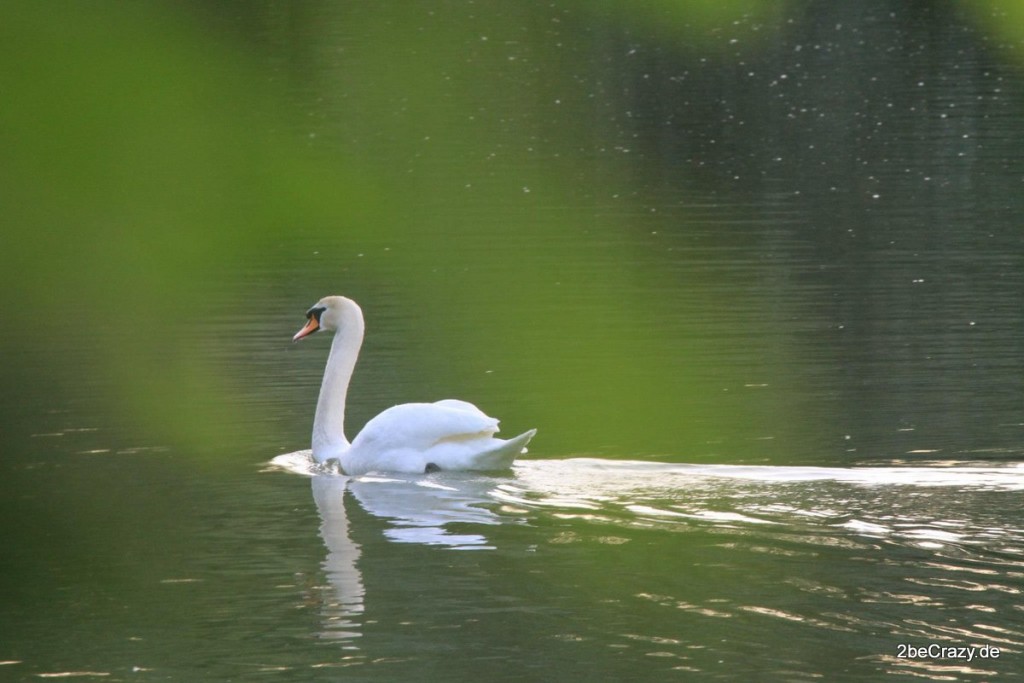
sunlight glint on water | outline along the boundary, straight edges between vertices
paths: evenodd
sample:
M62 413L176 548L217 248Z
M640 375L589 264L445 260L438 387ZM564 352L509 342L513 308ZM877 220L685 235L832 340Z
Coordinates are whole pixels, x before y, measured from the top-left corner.
M1018 465L963 463L908 467L834 468L679 465L590 459L522 460L511 474L438 473L427 477L385 475L350 478L335 474L319 474L307 451L274 458L274 468L312 477L316 501L326 522L321 532L330 550L325 568L338 597L335 605L356 604L330 618L347 617L345 632L325 622L325 637L341 637L358 651L363 634L359 627L363 615L363 585L353 581L365 552L386 551L380 543L343 552L350 530L336 516L343 509L356 524L368 515L382 523L385 543L412 544L452 550L476 548L506 557L544 556L544 564L529 571L536 582L552 581L584 558L654 543L664 558L640 575L625 573L601 594L611 605L643 605L650 621L636 622L624 636L633 648L657 643L686 670L707 672L708 663L689 650L686 622L781 624L836 643L861 641L872 632L888 631L891 645L866 658L884 669L903 670L923 665L893 656L895 645L922 641L988 643L1009 655L1024 648L1024 632L986 621L1013 607L1004 600L1019 593L1024 529L998 523L998 516L979 512L1024 488L1024 472ZM756 561L758 554L794 569L809 561L833 568L826 576L814 577L802 570L736 585L729 577L737 569ZM704 548L685 577L672 575L672 553L685 552L691 543ZM544 589L522 606L528 615L543 616ZM579 633L551 632L550 637L568 642L588 640ZM766 579L773 587L766 594L757 589ZM962 609L970 621L950 618ZM523 529L534 540L523 547ZM541 617L537 628L550 628Z

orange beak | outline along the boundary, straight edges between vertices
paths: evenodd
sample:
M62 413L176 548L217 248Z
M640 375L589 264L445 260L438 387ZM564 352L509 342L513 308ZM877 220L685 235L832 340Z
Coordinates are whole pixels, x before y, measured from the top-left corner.
M301 339L315 332L321 328L315 316L311 316L304 327L293 336L293 342Z

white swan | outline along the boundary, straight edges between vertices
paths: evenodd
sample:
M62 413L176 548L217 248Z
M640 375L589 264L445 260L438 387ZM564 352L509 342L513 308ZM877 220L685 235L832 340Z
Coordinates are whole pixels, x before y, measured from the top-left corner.
M490 417L468 402L451 399L430 403L406 403L389 408L370 420L350 444L344 433L344 417L347 391L364 335L364 320L361 309L353 300L340 296L327 296L306 311L307 323L292 339L296 341L319 330L335 332L318 399L312 434L312 456L321 463L336 458L345 474L358 475L373 471L388 472L424 473L439 470L494 470L508 468L537 431L532 429L509 440L498 439L493 436L498 430L498 420Z

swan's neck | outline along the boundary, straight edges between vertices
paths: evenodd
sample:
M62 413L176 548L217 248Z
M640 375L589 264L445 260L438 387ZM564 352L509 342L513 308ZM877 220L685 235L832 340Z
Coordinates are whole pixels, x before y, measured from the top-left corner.
M344 424L347 391L364 335L364 324L360 312L357 308L344 312L339 329L333 340L319 395L313 427L312 446L314 458L321 461L339 457L350 445L345 435Z

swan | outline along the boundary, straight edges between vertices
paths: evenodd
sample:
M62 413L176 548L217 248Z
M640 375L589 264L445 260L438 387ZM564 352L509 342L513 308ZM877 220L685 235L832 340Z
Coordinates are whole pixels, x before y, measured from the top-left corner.
M306 311L307 323L292 338L297 341L320 330L335 332L326 366L317 403L312 434L312 455L320 463L335 459L345 474L352 476L373 472L429 473L440 470L495 470L508 468L536 433L534 428L506 441L494 437L500 421L488 416L473 404L455 398L429 403L406 403L389 408L370 420L350 444L345 435L344 420L347 392L364 336L365 325L361 308L352 300L342 296L326 296Z

